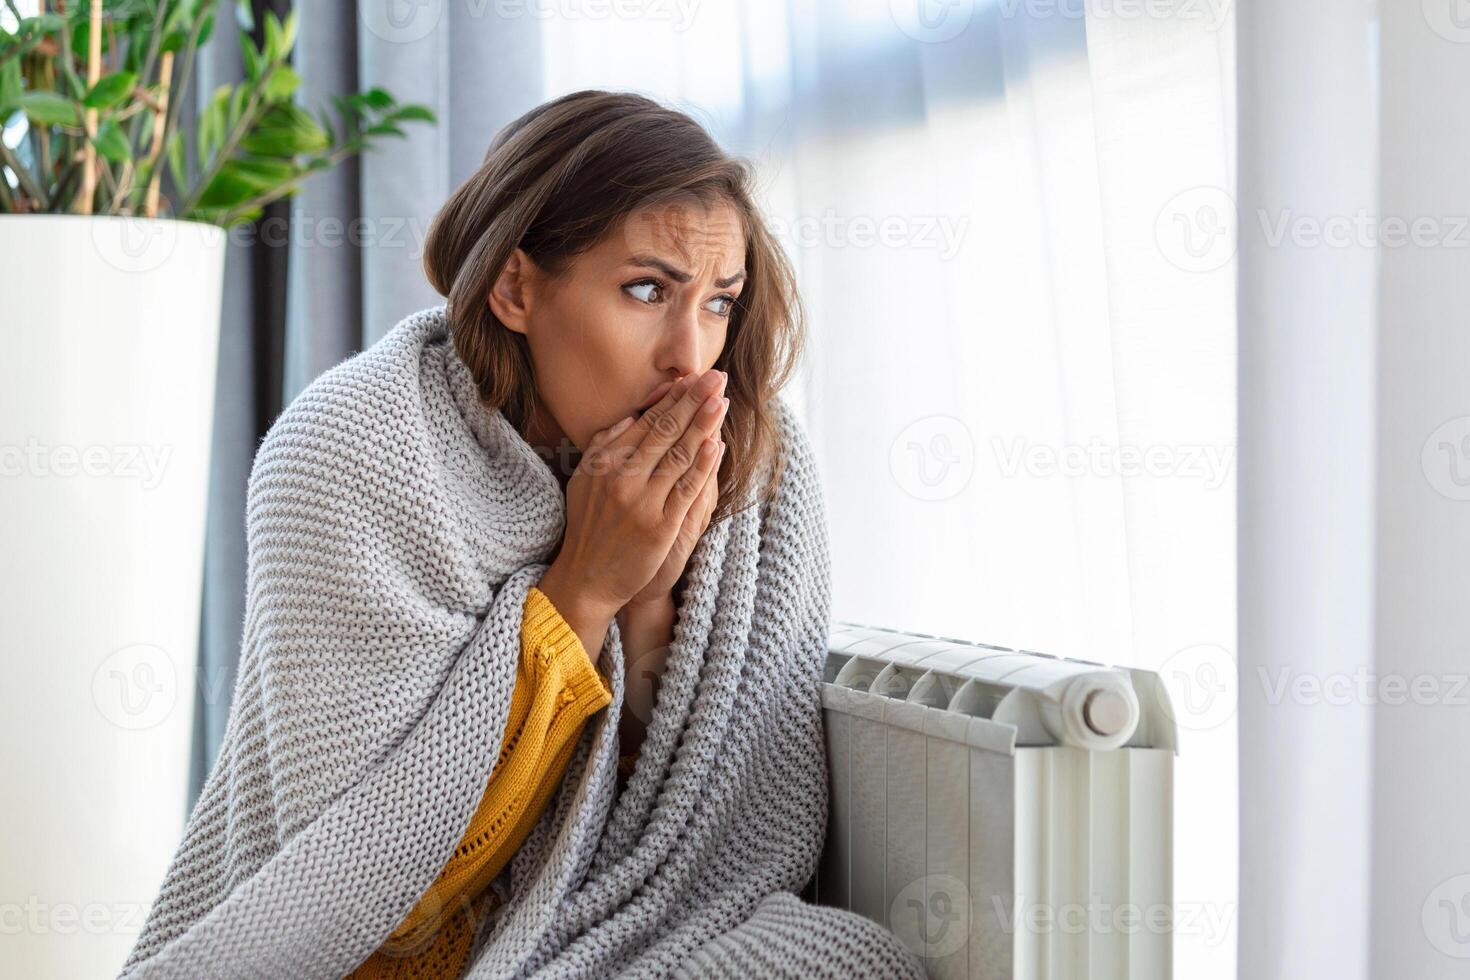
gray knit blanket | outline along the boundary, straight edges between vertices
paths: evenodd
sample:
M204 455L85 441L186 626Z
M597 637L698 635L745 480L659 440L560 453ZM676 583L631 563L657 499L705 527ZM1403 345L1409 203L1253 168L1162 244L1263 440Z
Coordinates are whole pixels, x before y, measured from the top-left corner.
M280 415L258 449L247 486L248 573L241 657L225 739L121 976L127 978L336 978L348 973L378 947L436 879L469 824L497 758L515 681L522 607L562 534L566 503L556 476L502 415L479 404L471 375L449 341L444 305L405 317L383 339L322 373ZM563 782L508 869L509 899L476 933L466 977L922 977L918 960L886 929L852 913L808 905L795 896L814 872L826 827L827 778L818 688L829 632L830 570L823 498L812 449L792 410L777 399L786 467L776 496L710 526L690 557L667 668L636 768L624 791L616 794L617 720L623 708L624 662L616 620L603 644L613 703L586 725Z

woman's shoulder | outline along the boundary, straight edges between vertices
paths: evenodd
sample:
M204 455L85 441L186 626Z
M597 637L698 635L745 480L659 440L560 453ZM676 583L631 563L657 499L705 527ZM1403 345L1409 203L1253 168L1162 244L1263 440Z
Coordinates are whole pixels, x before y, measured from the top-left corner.
M412 466L413 447L421 444L425 417L421 387L421 360L426 347L442 341L445 334L442 305L408 315L373 344L338 361L311 380L274 419L257 448L250 472L250 497L255 495L260 485L277 477L289 478L299 490L311 485L352 483L362 488L383 480L386 471ZM397 483L397 473L388 482Z

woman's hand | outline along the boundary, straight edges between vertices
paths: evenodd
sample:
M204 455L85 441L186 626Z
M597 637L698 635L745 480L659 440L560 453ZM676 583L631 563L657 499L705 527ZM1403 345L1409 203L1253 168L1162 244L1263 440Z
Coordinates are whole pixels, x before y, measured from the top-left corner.
M660 400L635 421L630 417L594 436L567 485L567 520L561 548L542 580L543 589L580 634L574 616L588 626L588 635L599 636L614 615L637 596L646 599L659 588L670 592L699 534L689 535L690 528L704 530L710 482L719 462L719 432L727 405L723 397L724 373L711 370L698 377L680 378ZM683 557L674 557L672 578L665 573L677 544Z
M718 472L725 450L723 439L719 438L717 455L696 501L690 508L670 550L655 577L626 604L633 607L659 605L671 599L673 590L684 571L693 549L708 528L719 497Z

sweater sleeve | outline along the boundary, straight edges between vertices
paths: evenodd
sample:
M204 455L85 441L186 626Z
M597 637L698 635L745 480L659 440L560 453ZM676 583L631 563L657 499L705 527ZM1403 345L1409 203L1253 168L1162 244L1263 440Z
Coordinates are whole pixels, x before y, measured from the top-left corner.
M487 787L465 833L437 879L381 947L351 974L350 979L456 976L467 957L486 888L503 869L534 826L566 768L585 722L612 699L606 680L590 660L579 638L545 594L532 586L523 608L520 657L504 739Z

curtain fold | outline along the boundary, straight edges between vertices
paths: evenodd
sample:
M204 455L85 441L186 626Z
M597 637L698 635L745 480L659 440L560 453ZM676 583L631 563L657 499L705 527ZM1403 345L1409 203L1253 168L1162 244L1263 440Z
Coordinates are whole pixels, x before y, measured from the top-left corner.
M1372 665L1375 254L1365 241L1327 249L1318 239L1273 236L1282 219L1318 221L1374 208L1377 145L1371 2L1247 3L1239 8L1242 65L1240 73L1240 585L1240 975L1265 980L1318 976L1363 980L1368 974L1372 709L1356 697L1341 705L1286 695L1279 678L1323 679Z
M1470 399L1464 379L1470 344L1464 321L1470 293L1466 272L1470 147L1461 100L1445 97L1470 83L1470 26L1462 3L1354 3L1246 4L1240 8L1242 51L1250 54L1241 74L1241 750L1241 975L1271 980L1307 976L1432 980L1465 977L1470 948L1470 784L1462 777L1470 720L1463 640L1470 623L1464 596L1470 579Z

